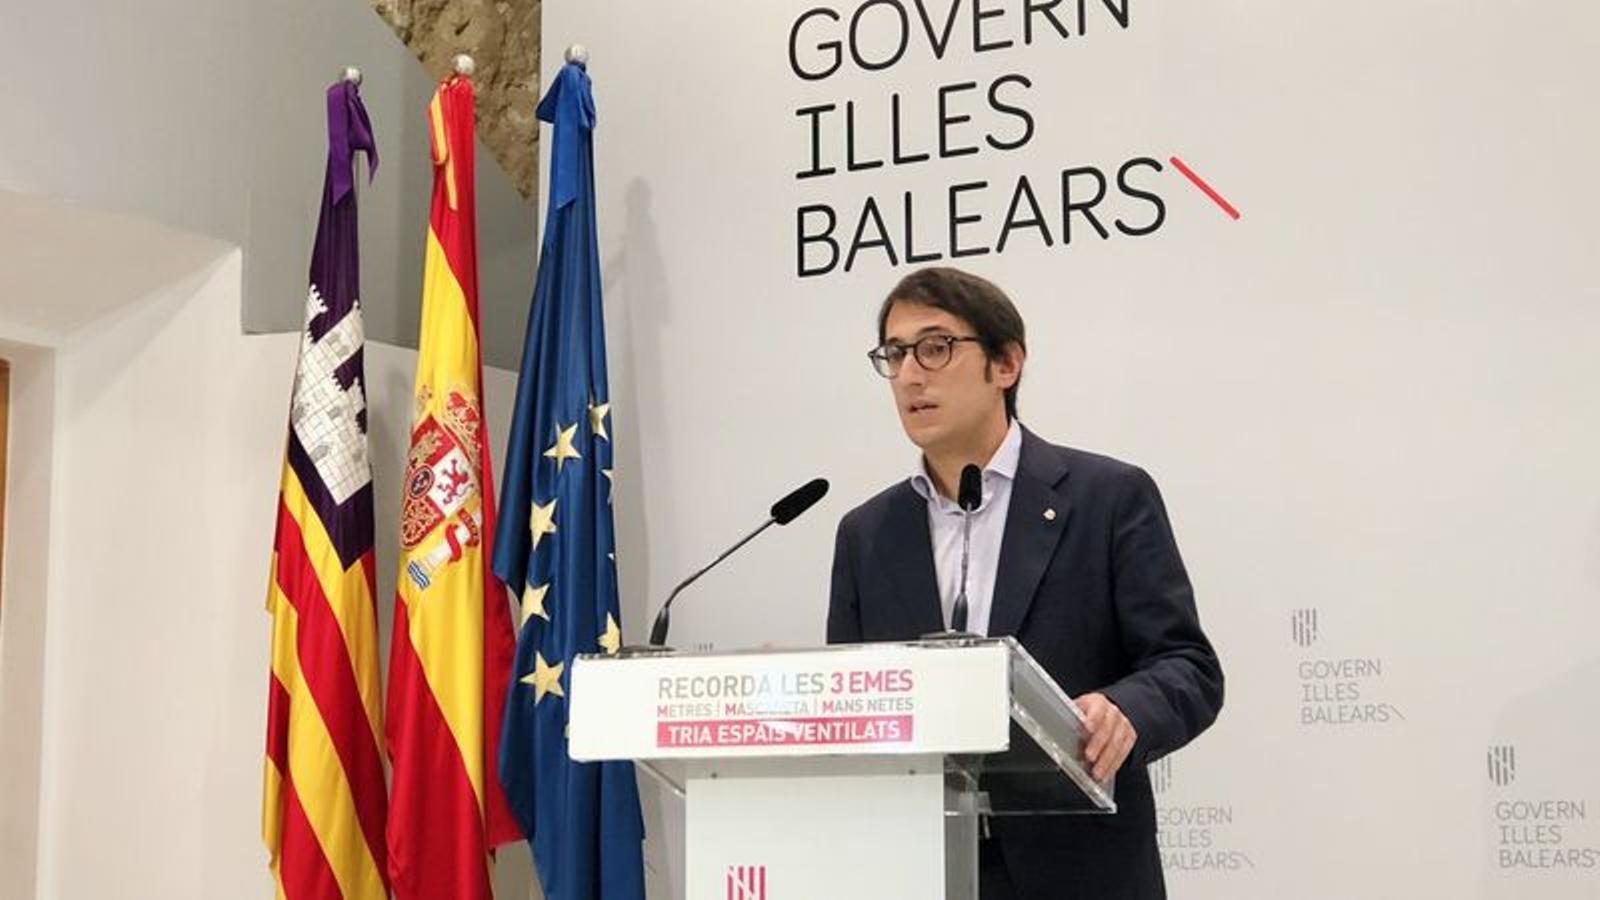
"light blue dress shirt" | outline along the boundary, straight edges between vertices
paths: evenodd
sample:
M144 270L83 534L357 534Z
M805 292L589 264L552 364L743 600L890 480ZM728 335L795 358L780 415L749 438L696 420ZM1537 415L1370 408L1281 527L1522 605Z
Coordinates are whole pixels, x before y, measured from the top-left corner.
M1021 449L1021 431L1018 422L1013 420L1003 441L985 467L982 476L982 503L972 515L967 577L968 631L987 636L1002 539ZM964 514L956 502L940 495L928 473L925 458L919 457L917 471L910 479L912 487L926 501L933 554L944 622L949 625L956 600L961 590L963 527Z

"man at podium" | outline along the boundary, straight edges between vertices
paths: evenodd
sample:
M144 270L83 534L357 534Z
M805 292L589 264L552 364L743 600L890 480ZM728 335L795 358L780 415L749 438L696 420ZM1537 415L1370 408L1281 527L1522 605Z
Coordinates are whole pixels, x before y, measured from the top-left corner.
M1146 472L1122 461L1046 442L1019 424L1016 399L1026 356L1023 318L1001 289L983 278L949 267L931 267L906 275L883 302L878 315L878 346L868 354L876 371L888 380L903 429L922 454L911 475L847 513L838 526L827 629L829 643L909 640L945 629L1016 638L1074 700L1087 717L1086 761L1098 781L1117 774L1115 816L994 817L980 845L980 895L984 900L1155 899L1165 896L1147 764L1189 742L1214 721L1223 700L1223 675L1213 648L1201 628L1191 588L1158 488Z

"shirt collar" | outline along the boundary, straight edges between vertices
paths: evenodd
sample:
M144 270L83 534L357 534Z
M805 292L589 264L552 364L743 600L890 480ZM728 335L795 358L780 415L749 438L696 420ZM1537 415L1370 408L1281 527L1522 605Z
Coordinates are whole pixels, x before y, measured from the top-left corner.
M1005 437L983 470L985 486L991 481L993 476L1002 477L1009 481L1014 480L1019 463L1022 440L1020 425L1016 419L1012 419ZM942 506L954 504L938 493L928 472L925 456L919 455L916 469L910 479L911 486L925 500ZM987 503L989 491L985 490L983 501Z

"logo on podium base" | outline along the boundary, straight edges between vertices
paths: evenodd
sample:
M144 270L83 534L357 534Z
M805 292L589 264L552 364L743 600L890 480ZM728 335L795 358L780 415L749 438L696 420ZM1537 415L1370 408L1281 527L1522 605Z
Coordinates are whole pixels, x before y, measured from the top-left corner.
M766 880L767 868L764 864L759 866L728 866L726 874L726 883L727 887L726 900L767 900Z

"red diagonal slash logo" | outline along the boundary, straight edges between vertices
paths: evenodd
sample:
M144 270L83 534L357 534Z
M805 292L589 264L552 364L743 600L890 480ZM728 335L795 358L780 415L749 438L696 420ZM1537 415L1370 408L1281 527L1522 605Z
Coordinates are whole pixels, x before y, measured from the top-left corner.
M1237 221L1241 215L1239 211L1180 159L1173 155L1169 161L1200 190L1221 208L1228 216Z

